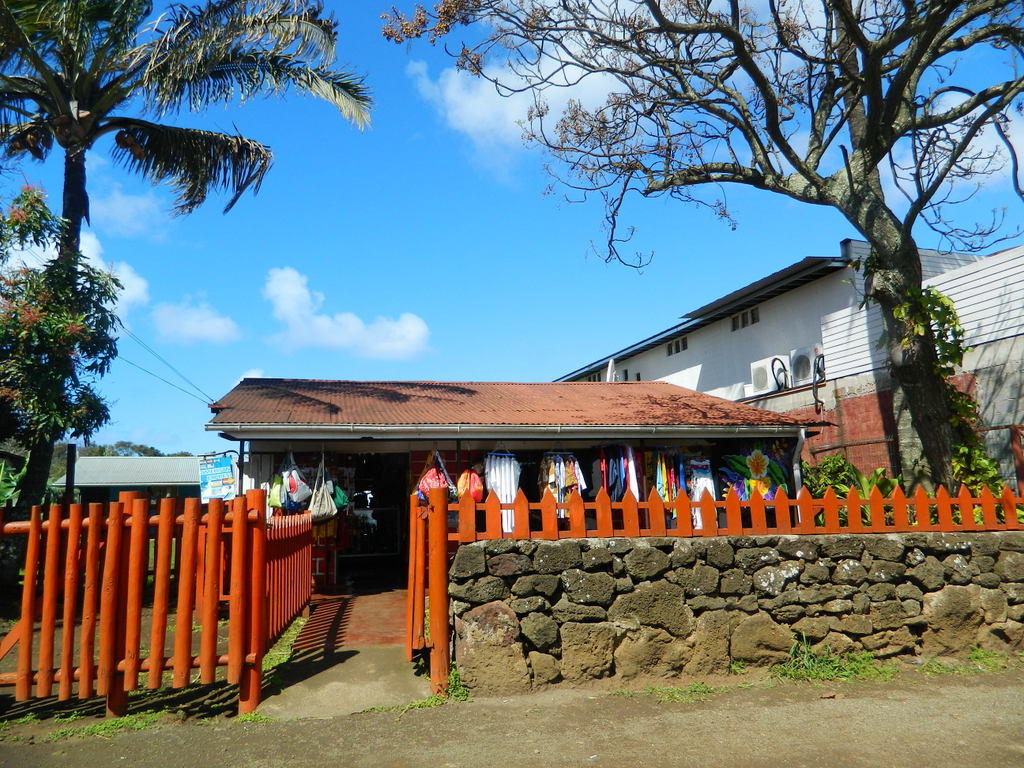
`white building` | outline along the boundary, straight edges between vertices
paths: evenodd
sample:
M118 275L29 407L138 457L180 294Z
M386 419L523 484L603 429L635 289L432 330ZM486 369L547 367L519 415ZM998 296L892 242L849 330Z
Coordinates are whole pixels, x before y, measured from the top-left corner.
M863 279L851 264L869 255L867 243L843 240L838 258L809 257L684 315L681 323L562 376L559 381L602 380L611 366L617 380L658 380L777 411L805 413L817 403L823 419L835 423L806 444L810 458L841 450L865 471L881 465L898 470L891 386L881 346L882 322L878 306L863 307ZM1021 393L1024 377L1024 245L986 256L922 250L924 281L954 300L971 350L965 359L962 386L973 387L981 407L983 433L992 453L1000 459L1004 476L1024 478L1024 457L1019 426L1024 420Z

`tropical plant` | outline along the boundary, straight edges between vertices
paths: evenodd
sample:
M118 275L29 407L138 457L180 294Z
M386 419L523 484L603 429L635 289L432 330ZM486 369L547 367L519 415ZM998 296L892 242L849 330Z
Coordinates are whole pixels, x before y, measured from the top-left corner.
M15 501L17 497L17 486L25 470L24 464L20 469L15 469L5 461L0 461L0 507L4 506Z
M838 496L847 496L852 488L865 500L876 487L883 497L889 497L897 487L901 487L902 479L899 475L890 479L885 468L875 468L868 476L851 463L841 454L834 454L823 458L817 465L811 465L806 462L802 463L802 475L805 486L813 497L821 497L830 486Z
M54 441L66 436L88 437L108 419L108 408L94 387L95 381L107 371L116 354L115 333L118 323L113 307L119 285L110 274L86 265L79 255L57 256L39 268L7 266L0 276L0 422L3 439L11 439L33 451L19 478L21 505L39 503L46 485L49 464L32 463L32 456L49 455ZM29 243L45 247L52 245L61 230L58 220L47 210L41 191L25 188L0 222L1 266L12 247ZM25 493L26 487L39 488L32 496ZM42 478L31 476L33 471L42 471Z
M153 182L170 184L177 194L176 211L187 214L205 201L211 190L228 191L227 211L248 188L257 191L271 164L270 148L245 136L169 125L163 119L181 111L197 112L215 104L296 90L337 106L343 117L362 127L368 121L369 93L359 77L335 67L336 24L317 2L302 0L210 0L199 6L174 4L153 18L153 3L141 0L0 0L0 142L9 156L30 156L42 161L58 146L64 155L63 227L58 238L58 258L74 261L79 248L82 221L90 216L86 182L86 152L107 138L115 161ZM29 497L40 494L53 447L33 444L26 482L35 479L34 487L22 487Z

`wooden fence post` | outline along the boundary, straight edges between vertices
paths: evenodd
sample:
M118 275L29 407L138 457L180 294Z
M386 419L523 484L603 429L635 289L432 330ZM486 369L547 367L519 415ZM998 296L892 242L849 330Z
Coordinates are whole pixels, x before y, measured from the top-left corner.
M21 632L17 665L16 690L16 701L23 701L31 698L32 680L32 662L33 628L35 617L35 594L41 534L41 508L35 505L31 510L23 582L21 613L19 625Z
M447 518L448 492L445 487L429 491L428 535L429 557L429 587L431 654L430 658L431 682L434 693L444 694L449 673L450 657L447 545Z
M240 680L239 715L254 711L261 703L262 664L266 649L268 625L267 620L267 574L266 551L267 532L265 491L260 490L246 491L244 509L246 516L251 509L255 511L255 519L248 529L248 536L251 543L251 582L249 586L250 613L249 618L249 654Z

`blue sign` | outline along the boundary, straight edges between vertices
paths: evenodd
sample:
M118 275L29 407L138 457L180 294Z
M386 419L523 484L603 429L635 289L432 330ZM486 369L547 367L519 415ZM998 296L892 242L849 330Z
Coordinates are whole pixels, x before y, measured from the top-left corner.
M237 484L234 460L230 455L199 456L199 462L201 497L202 503L207 503L214 498L226 500L230 500L235 497Z

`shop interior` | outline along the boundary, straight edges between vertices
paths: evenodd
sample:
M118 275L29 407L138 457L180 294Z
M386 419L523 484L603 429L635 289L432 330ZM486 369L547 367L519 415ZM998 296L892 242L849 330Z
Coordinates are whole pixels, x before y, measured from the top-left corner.
M503 503L511 503L520 489L531 502L539 501L547 489L561 503L575 490L588 501L603 487L615 503L629 490L642 499L653 489L669 502L682 492L699 499L706 490L721 499L732 488L742 500L756 491L770 499L778 488L794 488L793 460L797 445L796 438L725 438L713 440L602 442L567 441L556 445L540 440L498 442L466 441L375 442L372 451L355 451L353 443L283 446L249 452L245 470L253 484L271 488L285 467L292 464L311 487L315 485L323 462L323 477L342 494L333 493L338 513L314 526L315 554L323 565L315 575L321 587L340 587L355 580L385 588L401 588L407 573L409 495L428 488L430 478L481 498L492 489ZM288 513L279 506L274 514Z

